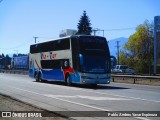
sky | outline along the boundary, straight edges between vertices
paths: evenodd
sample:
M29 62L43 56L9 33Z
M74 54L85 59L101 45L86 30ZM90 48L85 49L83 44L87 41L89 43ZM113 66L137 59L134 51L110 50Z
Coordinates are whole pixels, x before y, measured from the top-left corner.
M114 39L120 37L124 37L128 38L131 35L135 33L135 28L146 20L153 22L155 16L160 16L160 0L0 0L0 54L4 53L5 55L7 54L20 53L25 54L29 53L29 46L34 43L34 37L38 37L37 42L45 41L57 38L59 37L59 31L66 29L77 29L77 25L82 15L84 10L86 11L92 25L90 26L94 29L96 28L104 30L104 36L109 40ZM103 33L99 31L95 34L103 37ZM129 29L123 29L125 28L131 28ZM118 28L120 30L114 30Z

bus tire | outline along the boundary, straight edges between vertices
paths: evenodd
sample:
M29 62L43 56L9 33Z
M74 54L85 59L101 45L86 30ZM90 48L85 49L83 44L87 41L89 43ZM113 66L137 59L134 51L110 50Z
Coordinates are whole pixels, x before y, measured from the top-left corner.
M39 76L36 72L34 76L36 80L36 82L39 82Z
M36 75L36 82L42 82L43 80L42 81L42 76L40 72Z
M65 79L65 83L67 86L71 86L71 82L69 73L67 73Z
M92 84L92 86L93 88L97 88L97 84Z
M43 82L42 76L40 72L39 74L39 81L42 82Z

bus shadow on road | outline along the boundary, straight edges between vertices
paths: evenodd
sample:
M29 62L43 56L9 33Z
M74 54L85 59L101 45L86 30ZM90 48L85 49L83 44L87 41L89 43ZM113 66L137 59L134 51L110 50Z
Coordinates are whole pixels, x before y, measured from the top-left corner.
M107 86L101 85L97 86L97 89L106 89L111 90L109 89L113 90L116 89L114 90L121 89L129 89L131 88L123 87L111 86L109 86L105 85Z
M101 89L105 90L103 89L110 90L115 90L120 89L118 90L123 89L132 89L130 88L124 87L120 87L108 85L100 85L94 86L90 85L76 84L71 84L73 85L67 87L71 87L81 88L88 89L93 89L96 90ZM54 81L44 81L42 82L38 82L36 83L50 84L59 85L63 86L67 86L64 82ZM36 82L35 80L34 82Z
M97 85L96 87L91 85L82 85L76 84L72 86L74 87L81 88L89 89L100 90L101 89L106 90L104 89L109 90L113 90L116 89L114 90L121 89L129 89L131 88L123 87L112 86L102 85Z

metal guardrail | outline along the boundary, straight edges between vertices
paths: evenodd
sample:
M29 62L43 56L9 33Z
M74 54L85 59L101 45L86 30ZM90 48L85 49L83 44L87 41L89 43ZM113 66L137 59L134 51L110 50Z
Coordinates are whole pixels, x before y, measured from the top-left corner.
M159 85L160 87L160 76L150 76L136 75L132 75L116 74L112 74L111 76L112 82L121 82L125 83L140 84L155 85ZM29 71L27 70L6 70L0 69L0 73L6 73L15 74L19 74L28 75L29 73Z
M149 76L135 75L114 75L112 74L113 79L115 77L120 77L133 78L133 79L136 78L134 79L138 78L136 79L140 78L151 79L159 79L160 81L160 76Z
M112 82L128 82L126 83L130 82L128 83L139 84L149 84L156 85L160 85L160 76L149 76L135 75L118 75L112 74Z
M19 74L28 75L29 73L29 71L27 70L0 70L0 73L6 73L15 74Z

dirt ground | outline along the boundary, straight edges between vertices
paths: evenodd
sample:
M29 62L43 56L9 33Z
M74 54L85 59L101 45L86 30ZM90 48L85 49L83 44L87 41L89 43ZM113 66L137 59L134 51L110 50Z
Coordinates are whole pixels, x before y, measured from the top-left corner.
M52 113L48 111L45 111L41 109L35 107L28 104L24 103L20 101L18 101L10 97L2 95L0 95L0 114L1 114L0 116L2 116L2 112L5 111L11 111L11 112L15 111L19 111L23 112L27 111L31 112L29 111L34 112L34 111L36 112L40 112L42 111L46 113L44 114L53 114L51 115L55 117L37 117L39 118L35 117L29 117L31 118L25 117L6 117L8 118L4 117L0 117L0 120L22 120L20 119L25 120L66 120L67 118L59 116L59 115Z

